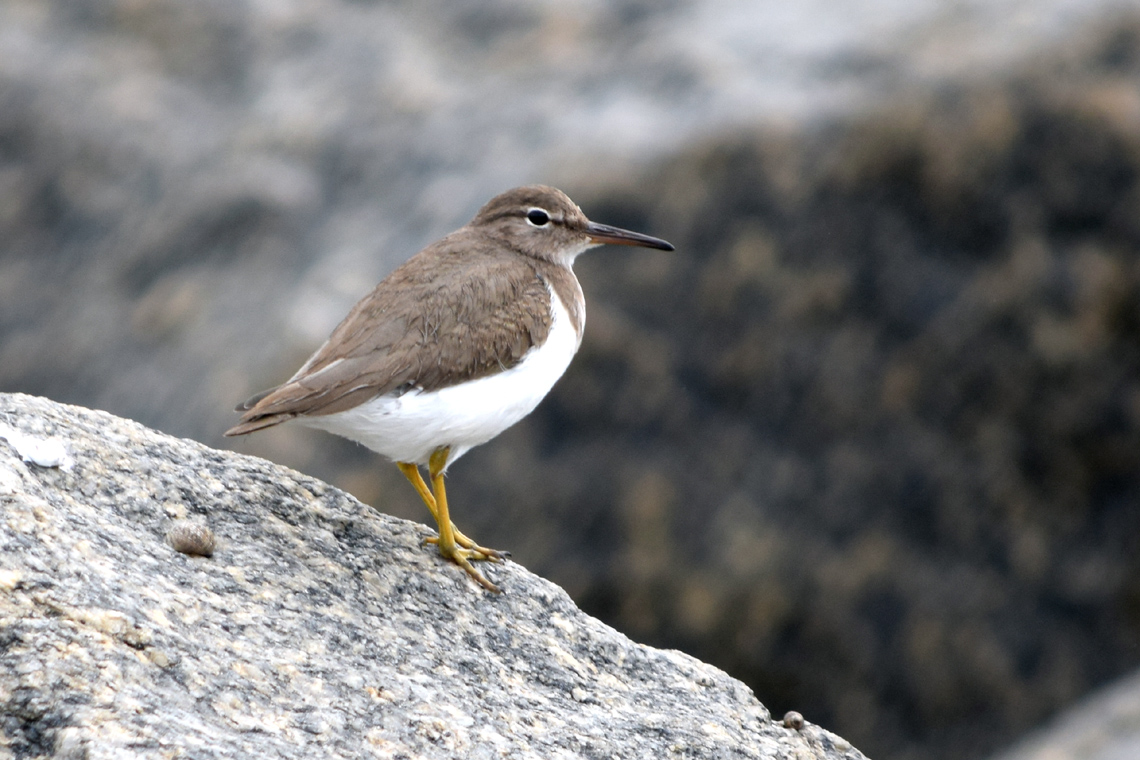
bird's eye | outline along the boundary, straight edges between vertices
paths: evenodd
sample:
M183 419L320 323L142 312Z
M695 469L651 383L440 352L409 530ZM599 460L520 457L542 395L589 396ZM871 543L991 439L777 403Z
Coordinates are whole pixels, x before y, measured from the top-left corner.
M526 217L528 222L532 225L538 227L542 227L548 224L551 220L550 215L545 210L538 208L531 208L527 213Z

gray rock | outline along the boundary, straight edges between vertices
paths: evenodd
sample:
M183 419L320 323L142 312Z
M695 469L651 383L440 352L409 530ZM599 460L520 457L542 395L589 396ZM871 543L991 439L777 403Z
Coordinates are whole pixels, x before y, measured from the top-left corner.
M431 533L425 526L388 517L321 482L263 461L163 435L110 415L23 395L0 395L0 703L0 757L130 757L682 758L862 758L847 742L810 723L797 731L776 722L743 684L684 654L641 646L578 610L564 591L510 563L489 571L507 593L489 596L420 542ZM210 527L217 541L211 558L178 553L165 538L171 526L185 519Z
M1134 760L1140 756L1140 672L1136 672L1092 694L1062 713L1046 726L1024 738L1013 747L993 757L992 760Z

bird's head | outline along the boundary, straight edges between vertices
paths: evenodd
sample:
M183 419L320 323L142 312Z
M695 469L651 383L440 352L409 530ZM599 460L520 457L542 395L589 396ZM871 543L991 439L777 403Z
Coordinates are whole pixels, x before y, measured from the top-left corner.
M526 255L568 266L583 251L602 244L630 245L672 251L674 246L658 238L590 221L576 204L564 193L556 188L540 185L530 185L512 189L495 197L482 207L469 226Z

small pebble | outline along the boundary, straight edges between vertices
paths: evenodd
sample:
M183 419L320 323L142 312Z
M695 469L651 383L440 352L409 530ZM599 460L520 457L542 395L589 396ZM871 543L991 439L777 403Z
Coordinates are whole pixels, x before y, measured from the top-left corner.
M216 541L213 531L204 523L187 519L176 520L166 535L166 540L172 548L183 554L208 557L212 555L216 547Z
M784 726L798 731L802 729L804 725L804 718L798 711L788 711L785 715L783 719Z

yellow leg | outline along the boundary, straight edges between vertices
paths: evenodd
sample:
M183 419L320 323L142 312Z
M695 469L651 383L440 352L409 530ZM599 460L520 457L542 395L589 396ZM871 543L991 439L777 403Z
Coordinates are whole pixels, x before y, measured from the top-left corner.
M438 519L437 509L434 497L431 493L422 477L418 466L412 463L398 462L397 465L415 489L428 508L434 518Z
M418 465L398 461L397 465L416 490L438 524L439 520L438 511L435 498L422 477ZM483 559L491 561L497 561L502 560L510 556L509 552L490 549L481 546L460 532L452 522L451 527L456 543L465 548L473 550L485 556L475 559ZM439 538L433 537L424 540L428 543L438 544Z
M432 483L432 490L428 489L417 465L410 463L397 463L400 469L416 490L435 519L439 530L439 537L426 540L437 544L441 555L459 565L475 580L491 592L499 593L500 589L490 582L470 564L470 560L502 560L507 553L481 547L457 530L450 519L443 479L443 470L447 461L449 449L445 447L434 452L429 462L429 473Z

